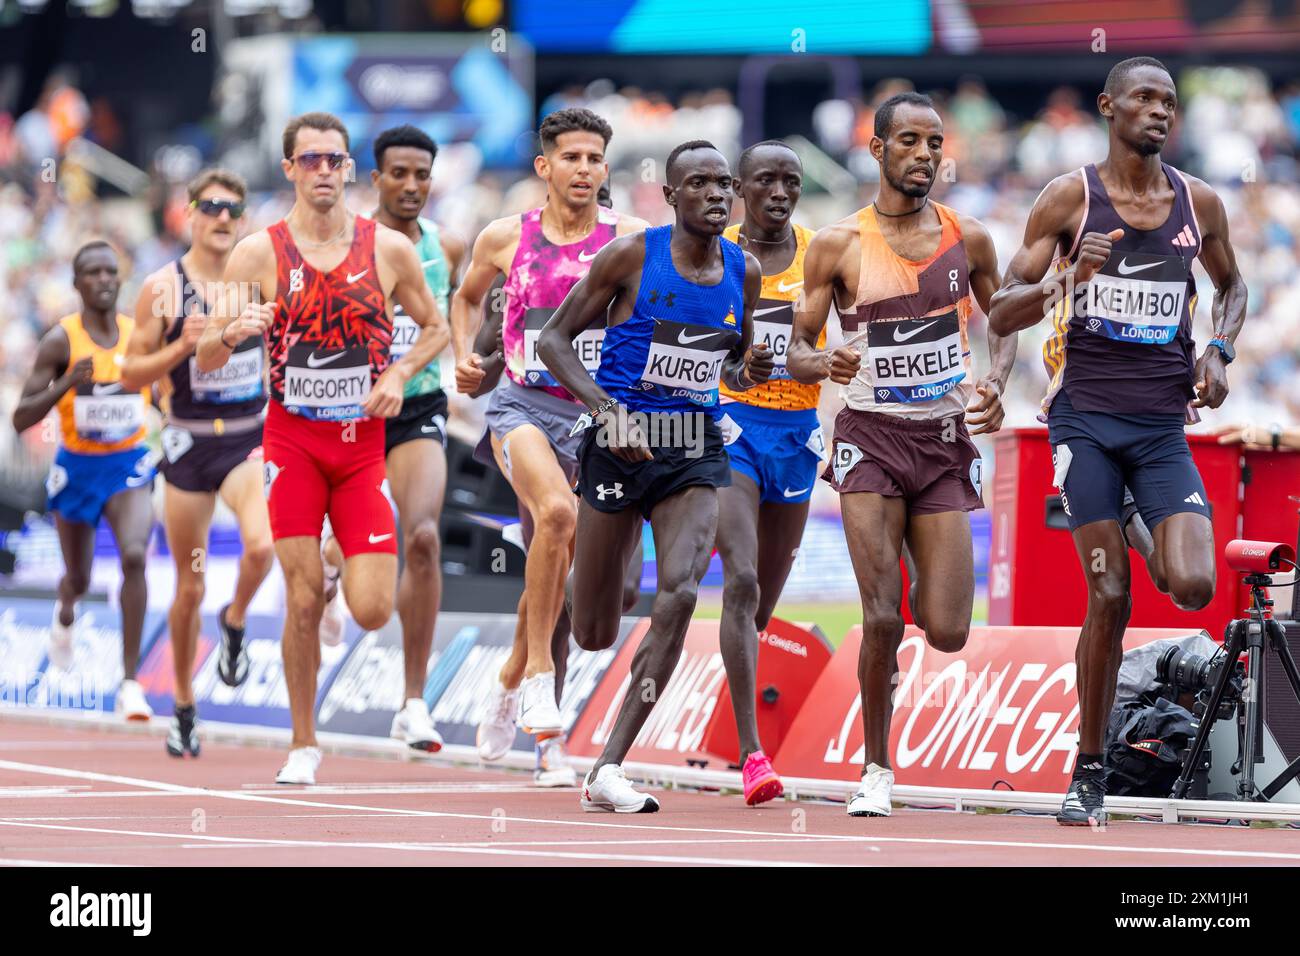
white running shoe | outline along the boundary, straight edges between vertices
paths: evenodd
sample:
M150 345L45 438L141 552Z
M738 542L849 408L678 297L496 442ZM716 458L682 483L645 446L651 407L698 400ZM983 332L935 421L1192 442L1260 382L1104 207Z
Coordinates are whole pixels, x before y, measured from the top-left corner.
M403 708L395 715L390 732L391 737L404 741L411 749L433 753L439 751L443 745L443 740L435 728L426 702L421 698L408 698Z
M66 670L71 666L73 659L73 644L79 608L75 603L73 610L74 620L71 625L63 625L59 618L60 601L55 600L48 645L48 655L50 663L62 670Z
M322 615L319 627L319 637L322 645L331 647L339 645L343 640L346 621L342 589L338 588L332 597L326 602Z
M861 781L860 787L848 802L847 811L850 816L889 816L891 812L891 797L895 776L893 771L872 763L868 765Z
M576 771L569 763L562 735L549 738L537 746L537 762L534 777L535 785L539 787L573 787L577 785Z
M537 674L523 681L520 688L519 724L527 734L550 733L560 733L563 729L561 716L555 701L555 671Z
M115 711L120 714L128 721L148 721L153 715L152 709L145 698L141 685L136 680L124 680L120 685L115 704Z
M518 688L508 689L498 682L486 714L478 727L476 742L479 756L482 761L489 762L500 760L508 753L515 739L517 731L516 715L520 693Z
M580 804L585 811L612 811L618 813L653 813L659 810L659 804L655 797L635 790L620 765L608 764L601 767L594 780L590 774L585 778Z
M319 766L322 758L321 750L316 747L302 747L290 750L285 763L276 776L275 783L280 784L292 784L315 785L315 773Z

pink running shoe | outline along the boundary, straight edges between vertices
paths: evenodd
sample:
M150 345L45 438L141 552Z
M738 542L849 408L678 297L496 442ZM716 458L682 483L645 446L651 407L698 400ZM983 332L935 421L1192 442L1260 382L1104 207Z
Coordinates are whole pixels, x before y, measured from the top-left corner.
M743 787L746 804L752 806L783 796L784 788L769 759L763 752L757 751L750 754L745 763L742 772Z

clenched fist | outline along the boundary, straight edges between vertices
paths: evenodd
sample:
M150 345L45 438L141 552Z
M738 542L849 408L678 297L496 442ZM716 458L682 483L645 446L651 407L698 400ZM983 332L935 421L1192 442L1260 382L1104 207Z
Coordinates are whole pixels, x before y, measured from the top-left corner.
M1074 278L1076 283L1086 282L1107 262L1111 255L1113 243L1122 238L1125 230L1117 228L1106 234L1091 232L1084 235L1081 241L1079 252L1074 271Z

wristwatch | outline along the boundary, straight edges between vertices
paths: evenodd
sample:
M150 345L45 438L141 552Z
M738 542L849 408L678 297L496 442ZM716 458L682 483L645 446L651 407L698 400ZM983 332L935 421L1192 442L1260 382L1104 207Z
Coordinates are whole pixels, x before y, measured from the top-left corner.
M1231 343L1226 338L1218 337L1214 337L1208 344L1209 347L1216 347L1220 351L1225 365L1231 363L1235 358L1235 351Z

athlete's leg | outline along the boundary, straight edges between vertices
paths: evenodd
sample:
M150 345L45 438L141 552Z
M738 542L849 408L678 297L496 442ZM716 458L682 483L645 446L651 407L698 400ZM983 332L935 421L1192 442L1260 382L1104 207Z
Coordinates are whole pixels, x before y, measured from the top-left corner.
M1213 600L1216 583L1216 572L1213 531L1210 519L1198 513L1184 512L1170 515L1157 525L1154 532L1153 570L1167 586L1163 589L1180 609L1190 611L1202 610Z
M315 746L314 709L316 693L316 677L320 664L319 623L324 604L323 587L323 572L318 539L308 536L292 536L275 541L275 550L285 581L285 620L282 641L282 652L293 730L291 749Z
M90 524L67 520L55 513L55 523L65 568L57 587L59 620L65 627L73 625L75 615L75 603L88 591L93 561L96 528Z
M909 566L913 595L913 618L924 630L928 643L937 650L953 654L964 647L969 634L974 594L974 565L970 520L966 512L950 511L932 514L910 516L905 534L907 545L913 559Z
M866 763L890 768L888 746L893 694L897 677L897 652L904 630L901 608L902 578L899 563L907 517L905 500L900 497L887 497L871 492L841 493L841 508L846 539L861 598L863 618L863 633L858 668Z
M234 514L240 530L242 550L234 595L226 612L226 623L237 629L244 627L247 610L256 592L270 571L274 558L268 511L262 481L262 462L259 457L243 461L228 473L219 490L221 498Z
M105 504L104 515L112 529L119 552L122 576L119 598L122 620L124 679L134 680L137 666L144 619L147 606L147 586L145 568L148 544L153 528L154 516L151 486L126 489L112 496Z
M1116 680L1122 656L1122 641L1131 611L1130 568L1126 543L1116 520L1105 519L1091 522L1076 529L1073 536L1088 588L1087 610L1076 653L1077 685L1080 708L1079 748L1081 753L1101 755L1105 729L1113 704Z
M718 490L718 524L716 546L723 565L724 583L719 641L737 726L741 765L753 751L760 750L755 713L755 684L758 647L756 626L760 597L758 573L755 565L758 548L759 488L748 474L732 470L732 485Z
M623 585L633 550L640 547L642 518L635 506L611 513L598 511L585 501L580 500L572 581L573 593L570 612L573 636L579 647L589 651L598 651L612 646L617 640L623 596ZM663 569L660 565L661 585Z
M759 630L766 628L778 602L802 541L809 511L810 503L765 502L760 506L758 525L758 558L757 567L759 591L759 600L755 623Z
M342 582L344 598L355 622L365 630L378 630L392 617L397 576L397 555L379 552L363 552L345 558ZM422 681L421 692L412 696L422 696Z
M605 764L621 764L680 660L686 631L696 604L699 583L707 570L718 523L717 491L714 487L690 486L658 503L650 515L658 562L659 580L649 628L632 661L630 684L608 742L591 770L591 780ZM624 525L621 557L626 560L627 530L639 530L639 522ZM576 577L575 605L582 601L581 577ZM627 561L609 562L621 576ZM630 508L618 516L640 517ZM617 616L611 616L612 623L617 624Z
M398 585L397 607L402 626L406 699L422 696L442 591L440 544L438 524L443 505L447 467L443 446L437 441L418 439L399 444L388 453L386 461L390 490L397 507L405 558Z
M213 493L182 490L168 483L164 489L164 525L169 548L172 552L176 571L175 595L168 614L168 625L171 642L175 680L174 696L177 707L193 704L193 667L200 624L200 610L205 591L206 550L210 525L215 508L216 497Z
M564 583L572 557L577 508L569 480L560 466L545 434L534 425L522 425L501 439L493 435L491 441L494 454L503 474L507 475L516 494L533 519L534 529L525 564L525 596L527 604L527 660L524 678L555 670L551 655L552 636L563 600Z

